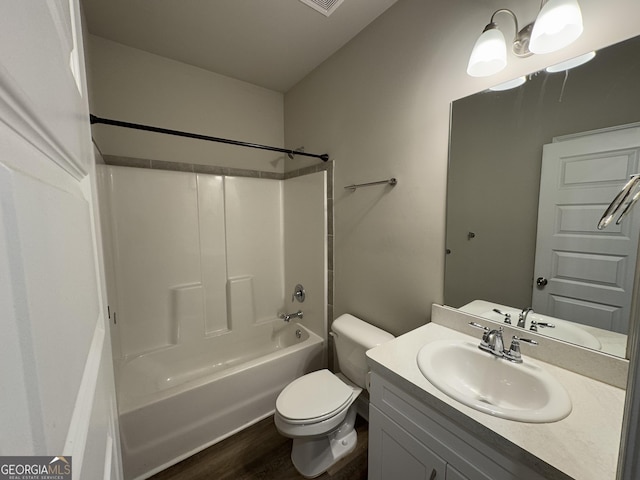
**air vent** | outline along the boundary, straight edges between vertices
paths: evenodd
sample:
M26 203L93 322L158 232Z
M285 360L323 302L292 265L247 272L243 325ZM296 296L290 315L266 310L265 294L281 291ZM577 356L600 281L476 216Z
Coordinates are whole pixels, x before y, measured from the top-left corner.
M344 0L299 0L303 3L321 13L328 17L330 15L342 4Z

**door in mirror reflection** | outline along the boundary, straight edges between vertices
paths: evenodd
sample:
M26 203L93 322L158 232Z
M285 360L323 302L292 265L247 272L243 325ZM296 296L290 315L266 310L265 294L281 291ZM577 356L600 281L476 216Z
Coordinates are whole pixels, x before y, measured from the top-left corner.
M640 210L634 210L621 225L612 225L610 230L598 230L597 224L610 199L614 197L630 176L638 171L638 155L640 151L640 125L632 125L558 138L544 146L541 175L534 275L547 281L534 282L532 300L534 311L551 316L620 333L627 333L640 229Z

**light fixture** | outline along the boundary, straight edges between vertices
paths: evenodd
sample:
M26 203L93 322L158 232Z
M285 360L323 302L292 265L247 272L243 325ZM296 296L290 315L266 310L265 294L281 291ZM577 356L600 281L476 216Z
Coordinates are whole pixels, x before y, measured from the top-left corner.
M477 40L472 52L467 69L467 73L471 76L478 77L489 76L504 69L507 63L507 54L505 38L501 31L497 29L495 24L491 23Z
M512 89L522 85L526 82L526 76L521 76L503 83L490 87L489 90L494 91L503 91Z
M583 30L583 26L581 12L580 8L576 0L550 0L543 4L532 29L529 47L530 51L537 54L542 54L556 51L570 44L580 36Z
M503 35L499 30L494 20L499 13L507 13L514 19L516 33L512 45L512 52L519 57L526 57L536 53L547 53L558 50L568 45L580 36L583 30L581 13L577 0L542 0L541 9L535 22L529 24L519 30L517 16L510 9L500 9L494 12L485 28L475 44L468 63L467 72L470 76L480 77L493 75L506 67L506 43Z
M593 59L596 55L595 50L590 52L573 58L550 66L545 69L547 72L552 73L566 71L584 64Z

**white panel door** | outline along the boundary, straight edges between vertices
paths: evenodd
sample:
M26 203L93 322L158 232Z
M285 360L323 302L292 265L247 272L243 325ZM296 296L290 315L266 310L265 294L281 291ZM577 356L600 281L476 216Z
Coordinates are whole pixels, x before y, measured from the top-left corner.
M601 231L596 228L600 216L631 174L638 172L638 160L640 149L640 126L633 125L572 136L544 146L541 177L535 266L533 284L533 311L585 324L624 333L628 332L628 323L640 229L640 209L636 209L620 223ZM538 285L537 278L543 278L542 285Z
M0 293L2 344L0 351L0 456L71 456L73 479L122 478L110 344L102 284L101 244L96 219L95 175L89 128L78 0L3 0L0 21L3 40L0 44Z

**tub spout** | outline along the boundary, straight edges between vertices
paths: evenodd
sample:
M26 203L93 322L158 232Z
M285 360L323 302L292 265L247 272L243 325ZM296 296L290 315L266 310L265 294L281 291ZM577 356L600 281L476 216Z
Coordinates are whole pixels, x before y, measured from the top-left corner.
M303 313L300 309L298 312L289 314L285 313L280 313L279 312L278 317L282 319L287 323L291 321L291 319L297 318L298 319L302 319L303 317Z

